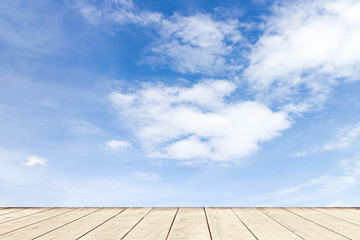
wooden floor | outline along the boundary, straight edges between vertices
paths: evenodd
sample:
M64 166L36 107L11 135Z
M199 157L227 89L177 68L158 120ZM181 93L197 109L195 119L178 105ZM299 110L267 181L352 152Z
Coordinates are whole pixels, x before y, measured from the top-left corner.
M98 239L184 239L198 240L217 239L222 240L233 239L272 239L279 240L284 239L288 240L295 239L324 239L328 240L343 239L360 239L360 208L0 208L0 239L19 239L23 240L30 239Z

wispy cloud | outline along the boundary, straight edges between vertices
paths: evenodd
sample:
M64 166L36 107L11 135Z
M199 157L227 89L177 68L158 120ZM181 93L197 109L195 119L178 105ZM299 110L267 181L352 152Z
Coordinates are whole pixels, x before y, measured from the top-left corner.
M48 160L44 158L41 158L36 156L32 156L28 158L27 161L21 163L24 165L29 166L41 165L46 167L47 165Z
M203 80L202 82L189 87L153 85L148 85L131 93L114 92L109 96L121 118L128 122L130 128L141 142L149 157L175 159L181 160L185 164L208 161L236 161L255 152L259 148L258 144L280 135L281 131L289 127L290 123L285 113L273 111L264 105L249 101L226 102L225 98L230 96L236 87L232 82L224 80Z
M161 180L161 178L158 174L150 172L146 172L136 171L132 173L133 178L137 180L144 181L151 181L149 182L157 181Z
M141 11L134 5L132 0L109 0L98 2L93 1L89 0L78 0L73 3L73 7L79 10L83 17L92 24L105 30L112 32L117 29L123 24L128 24L130 23L142 25L147 25L151 23L157 23L161 22L162 14L156 12L146 11ZM107 27L111 25L111 28Z
M209 14L196 14L192 16L186 16L175 14L169 17L166 17L159 13L146 11L137 9L134 5L132 1L105 1L104 3L96 5L88 1L78 1L76 6L84 17L90 22L99 27L117 29L124 25L130 23L153 28L159 35L154 44L147 48L149 54L139 62L154 65L164 64L168 65L174 70L183 73L199 73L209 75L215 75L239 71L242 67L239 63L235 48L236 44L244 40L239 30L240 25L238 21L234 19L229 19L225 21L217 20Z
M270 205L296 204L297 206L304 205L314 205L314 202L327 202L326 199L329 198L339 206L338 204L347 200L341 197L342 193L348 191L360 185L360 156L339 161L336 168L331 170L331 173L323 175L292 187L276 191L276 192L265 194L260 196L261 199L271 199L274 203ZM350 205L354 199L349 199ZM335 199L339 199L336 202Z
M105 144L106 150L114 152L119 152L129 148L132 146L129 142L124 141L120 140L113 140L105 142Z
M325 151L340 149L348 147L359 142L360 138L360 122L359 122L354 125L342 128L338 133L335 139L332 140L322 145L316 146L312 148L306 149L305 149L289 154L289 156L298 157L306 156L306 155L318 152Z
M243 40L242 36L239 30L239 22L235 20L220 21L214 19L209 15L198 14L193 16L187 16L175 15L168 19L163 19L161 25L158 30L161 36L159 40L152 46L151 51L157 54L156 61L167 64L176 71L183 73L199 73L209 75L224 74L224 73L237 71L241 69L240 65L237 61L239 56L234 57L234 52L236 44Z
M88 121L84 120L73 120L69 122L70 131L74 134L79 135L89 135L98 134L102 132L102 129L98 127L94 124Z
M0 4L0 44L5 45L6 52L24 57L24 56L28 57L35 56L39 54L46 54L52 52L61 46L61 23L62 19L58 12L56 12L57 6L53 3L41 1L42 2L34 2L28 6L26 1L20 0L15 0L13 1L2 1ZM38 12L44 9L47 9L40 14Z

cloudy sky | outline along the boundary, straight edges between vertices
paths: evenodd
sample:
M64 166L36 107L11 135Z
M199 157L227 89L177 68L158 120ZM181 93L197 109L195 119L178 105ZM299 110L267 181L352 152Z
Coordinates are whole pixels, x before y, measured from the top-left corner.
M275 1L269 0L200 0L196 1L138 0L73 0L45 1L8 0L0 2L0 206L360 206L360 0Z

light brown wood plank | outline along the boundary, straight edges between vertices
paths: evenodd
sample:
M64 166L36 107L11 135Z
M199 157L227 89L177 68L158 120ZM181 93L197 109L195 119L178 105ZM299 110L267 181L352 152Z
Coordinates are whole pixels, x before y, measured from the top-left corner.
M334 231L339 233L340 234L349 238L356 239L360 239L360 226L345 221L328 215L324 213L319 212L313 209L307 208L285 208L288 210L299 215L316 223Z
M213 240L236 240L240 239L247 240L254 240L256 239L252 234L246 227L238 218L230 208L205 208L206 212L212 237Z
M327 214L347 221L358 225L360 226L360 215L355 213L345 211L341 209L335 208L315 208L315 210L317 210Z
M165 239L168 233L174 217L177 210L177 208L153 208L146 216L143 220L138 223L123 239L130 240L132 239L137 240L141 239L152 240L158 240Z
M18 208L1 208L0 211L0 216L7 214L12 213L23 210L24 209Z
M338 240L345 240L349 238L347 238L327 229L316 224L303 218L284 209L280 208L258 208L262 211L269 216L288 228L289 229L305 239L321 240L325 239Z
M25 217L29 216L36 213L49 210L51 208L25 208L18 211L16 211L12 213L3 215L0 216L0 224L6 223L6 222Z
M273 239L280 240L282 239L287 240L294 239L299 240L297 239L302 239L294 233L270 218L263 213L257 209L253 208L231 208L235 213L245 224L259 240Z
M120 213L126 208L103 208L91 214L71 223L44 235L43 235L35 239L64 239L68 240L77 239L102 224L106 221Z
M53 208L51 209L46 210L48 211L43 211L24 217L7 222L0 225L0 235L28 226L39 222L58 215L63 214L67 212L73 210L69 208Z
M205 240L210 239L210 233L208 228L207 221L205 213L204 208L179 208L179 209L169 235L168 239L171 240L187 239L198 240Z
M151 208L128 208L123 212L89 233L79 239L86 240L84 239L94 240L98 239L99 240L121 239L128 232L144 217L148 214Z
M13 231L4 235L0 236L0 239L15 239L32 239L36 237L40 236L53 230L62 227L67 224L69 224L85 216L94 212L99 209L91 208L77 208L72 209L72 211L67 212L61 215L56 216L41 222L20 229L15 231Z
M352 208L341 208L345 211L352 212L352 213L359 214L360 216L360 208L356 207L357 208L354 207Z

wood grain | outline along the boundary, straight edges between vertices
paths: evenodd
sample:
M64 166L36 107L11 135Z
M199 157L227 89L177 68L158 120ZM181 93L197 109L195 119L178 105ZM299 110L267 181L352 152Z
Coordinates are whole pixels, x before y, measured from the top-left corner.
M85 239L90 240L97 240L95 239L101 240L120 239L125 236L125 234L129 232L140 220L147 215L152 208L128 208L123 212L89 233L85 235L80 239L85 240Z
M180 208L177 214L169 235L168 240L188 239L199 240L204 240L211 239L209 230L205 214L204 208Z
M0 208L0 240L56 239L109 240L116 239L135 240L139 239L150 240L178 240L182 239L201 240L216 240L247 239L251 240L312 239L316 240L325 239L333 240L360 239L360 208L227 208L201 207L199 208Z
M47 208L26 208L19 211L16 211L10 214L5 214L0 216L0 224L2 224L6 222L21 218L29 216L33 214L39 213L40 212L50 210Z
M294 239L299 240L297 239L302 239L293 232L286 228L267 216L263 213L257 209L253 208L231 208L235 213L245 224L253 233L257 238L261 240L266 239L273 239L280 240L282 239L287 240Z
M85 216L91 214L99 209L93 208L77 208L79 209L74 208L69 210L72 210L63 214L53 217L41 222L22 228L16 231L13 231L0 237L0 239L33 239L47 233L64 226L68 224L71 224Z
M332 216L337 217L346 221L351 222L355 224L360 225L360 215L352 212L348 212L341 209L335 208L316 208L315 210L319 211Z
M254 240L256 239L252 234L246 227L238 218L230 208L206 208L207 216L213 240L235 240L239 239L250 240Z
M335 217L333 217L324 213L322 213L310 208L285 208L288 210L320 225L338 233L349 238L356 239L360 239L360 226L350 223Z
M345 237L305 219L284 209L280 208L258 208L272 218L288 228L289 229L305 239L321 240L326 239L337 240L342 240L349 239Z
M141 239L152 240L156 240L165 239L168 233L173 219L178 208L153 208L146 217L135 226L123 239L130 240L137 240Z
M3 215L7 214L12 213L23 210L22 208L0 208L0 216Z
M45 240L54 239L64 239L68 240L77 239L102 224L109 219L122 212L125 208L103 208L74 222L70 224L50 232L35 239L47 239Z
M42 221L46 220L52 217L60 215L72 210L73 209L63 208L51 208L53 209L48 209L45 211L41 211L37 213L23 217L15 219L11 221L9 221L0 225L0 236L6 233L22 228L26 227L39 222Z

